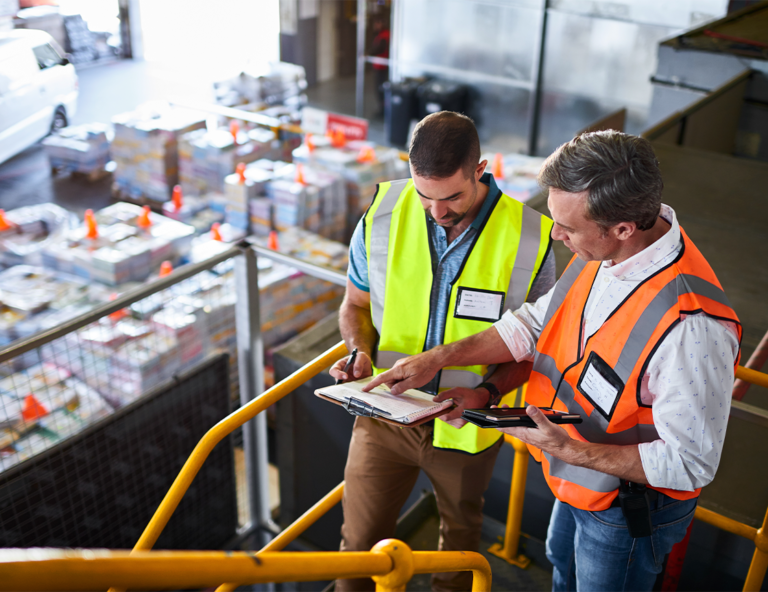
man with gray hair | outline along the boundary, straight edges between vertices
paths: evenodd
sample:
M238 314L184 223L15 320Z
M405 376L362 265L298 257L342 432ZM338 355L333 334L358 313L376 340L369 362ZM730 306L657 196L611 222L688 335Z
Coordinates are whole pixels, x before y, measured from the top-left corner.
M559 148L546 160L538 180L549 189L548 205L555 223L551 238L562 241L575 255L554 288L536 301L509 312L486 331L401 361L373 381L391 385L393 392L401 392L438 368L463 364L535 361L526 392L527 411L537 428L512 428L503 430L527 443L556 498L547 538L547 556L553 564L553 590L650 590L672 546L683 538L692 519L700 489L714 478L723 447L735 370L740 354L741 325L712 269L678 223L673 209L661 203L663 185L658 163L648 140L611 131L582 134ZM581 415L582 424L561 426L551 423L539 409L548 407Z

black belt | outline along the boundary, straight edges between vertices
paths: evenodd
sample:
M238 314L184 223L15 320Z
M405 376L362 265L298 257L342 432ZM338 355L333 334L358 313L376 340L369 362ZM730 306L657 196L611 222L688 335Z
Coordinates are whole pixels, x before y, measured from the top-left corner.
M661 494L658 490L653 489L649 487L646 491L649 502L655 502ZM618 495L612 502L610 506L612 508L621 507L620 502Z

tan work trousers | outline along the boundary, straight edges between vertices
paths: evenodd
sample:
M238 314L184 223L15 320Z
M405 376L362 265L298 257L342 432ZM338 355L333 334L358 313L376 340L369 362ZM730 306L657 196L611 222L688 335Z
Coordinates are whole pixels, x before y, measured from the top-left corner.
M433 485L440 517L440 550L456 550L477 551L481 536L483 495L489 483L495 461L504 439L477 455L435 448L432 444L432 426L401 428L368 418L358 417L355 422L345 472L345 486L343 498L344 523L342 527L341 551L368 551L380 540L393 537L398 516L418 477L419 470L423 469ZM434 591L471 590L472 572L433 573L431 586ZM336 580L336 591L375 590L373 579Z

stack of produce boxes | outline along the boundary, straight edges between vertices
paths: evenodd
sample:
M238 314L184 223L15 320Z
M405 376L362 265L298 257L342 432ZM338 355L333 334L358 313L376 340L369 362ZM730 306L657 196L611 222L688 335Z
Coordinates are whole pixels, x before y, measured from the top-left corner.
M305 143L293 151L293 162L307 164L340 174L345 180L347 187L347 224L346 233L348 237L374 197L376 185L381 182L409 176L407 165L400 159L398 150L358 141L350 142L334 147L327 138L314 139L314 146L310 147Z
M225 211L225 221L232 226L248 235L251 223L250 204L258 200L266 194L268 181L274 177L272 173L259 166L247 168L242 163L238 168L238 172L224 177L224 193L223 200ZM271 220L271 210L263 213L267 221Z
M178 145L180 137L193 130L202 128L205 124L200 112L171 107L167 105L148 103L140 107L135 111L119 115L113 118L114 134L111 151L113 159L116 163L115 180L116 188L132 199L137 200L145 198L162 203L170 198L172 189L178 182Z
M541 194L541 189L537 180L538 174L545 160L545 157L536 157L517 154L498 154L486 154L481 157L489 162L487 170L492 174L499 188L502 192L519 201L526 202Z
M45 138L42 143L52 168L87 174L103 171L110 158L110 146L113 136L113 131L111 126L104 124L92 123L83 125L67 127Z
M240 131L234 130L234 134L228 130L220 128L212 131L198 130L185 135L181 139L179 149L180 183L185 195L200 196L223 191L226 176L235 172L238 163L249 163L264 158L271 158L280 152L275 134L271 131L259 128L248 131Z
M302 228L332 240L343 240L346 232L346 184L340 174L316 167L261 160L247 167L244 172L245 183L234 174L227 180L227 195L237 196L238 210L247 198L251 233L257 236L266 236L272 228L283 232L291 228Z
M36 265L42 265L42 252L46 246L59 241L70 231L77 226L78 222L73 214L54 204L47 203L19 208L0 214L0 263L8 267L21 264Z
M92 226L84 224L69 232L60 242L47 245L42 254L43 263L46 267L115 286L130 281L143 281L166 260L177 261L187 252L195 231L193 227L143 209L136 205L120 202L99 211L92 217L96 227L95 237Z
M0 347L4 347L15 341L29 336L62 323L108 300L109 292L106 287L95 284L90 284L74 276L34 266L19 265L0 272ZM36 349L14 359L8 365L8 370L19 370L38 362L39 358Z

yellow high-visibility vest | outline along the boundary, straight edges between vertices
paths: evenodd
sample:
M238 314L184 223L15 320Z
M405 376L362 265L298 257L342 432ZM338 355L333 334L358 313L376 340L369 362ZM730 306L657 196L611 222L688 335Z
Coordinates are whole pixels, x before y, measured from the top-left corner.
M380 336L374 362L374 375L392 367L397 360L424 351L430 314L430 296L434 282L426 217L411 179L381 183L373 202L364 218L365 240L368 264L372 321ZM443 343L450 343L485 330L506 310L515 310L523 304L548 250L553 222L549 218L501 193L490 208L452 286ZM481 429L469 423L458 430L438 419L435 423L433 446L476 454L490 447L502 436L497 430ZM440 373L439 388L467 387L474 388L495 370L494 366L445 367ZM466 306L456 307L461 298L476 297L486 293L493 303L500 302L498 314L493 318L480 318L465 314Z

